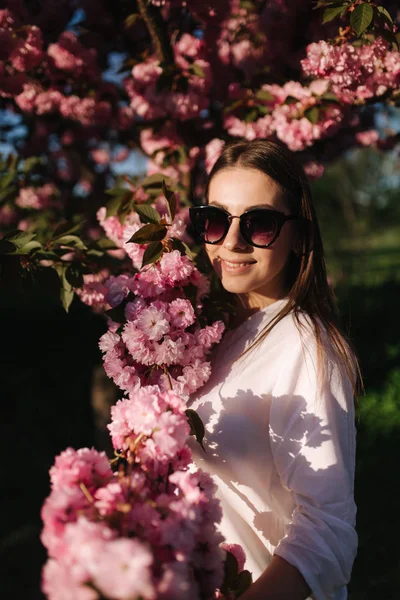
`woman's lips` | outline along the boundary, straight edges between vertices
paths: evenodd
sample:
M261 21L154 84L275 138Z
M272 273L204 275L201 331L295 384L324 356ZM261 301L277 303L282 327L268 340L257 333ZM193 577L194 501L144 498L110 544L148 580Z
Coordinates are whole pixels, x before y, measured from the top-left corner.
M221 265L222 271L231 274L241 274L245 273L250 270L255 261L250 262L242 261L244 262L228 261L223 259L219 259L221 260Z

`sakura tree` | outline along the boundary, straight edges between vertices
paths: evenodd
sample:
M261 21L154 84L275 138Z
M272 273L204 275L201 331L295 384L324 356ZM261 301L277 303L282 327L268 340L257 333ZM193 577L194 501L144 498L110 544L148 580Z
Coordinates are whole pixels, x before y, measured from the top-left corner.
M6 0L0 12L0 86L3 156L0 166L0 209L2 281L47 279L42 274L50 268L59 276L62 303L67 309L76 290L90 305L108 275L119 275L134 266L139 268L149 241L142 237L142 246L128 242L141 225L152 223L146 207L163 208L162 179L176 191L177 213L175 224L185 243L187 217L185 206L201 198L205 172L209 170L228 139L265 137L279 139L299 155L311 180L322 175L326 164L350 147L373 145L383 150L393 148L399 138L394 132L378 133L374 118L378 106L399 104L400 63L397 3L350 0L307 2L300 0L222 0L206 3L189 0L117 0L111 4L103 0L45 0L39 3ZM131 173L138 155L146 157L140 177Z

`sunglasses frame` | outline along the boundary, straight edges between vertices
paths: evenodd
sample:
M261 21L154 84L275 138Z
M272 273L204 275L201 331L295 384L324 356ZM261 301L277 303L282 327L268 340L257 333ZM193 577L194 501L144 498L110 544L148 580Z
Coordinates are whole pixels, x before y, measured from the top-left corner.
M234 216L224 209L220 207L211 205L202 205L189 208L189 213L192 224L196 232L202 239L204 243L215 245L221 242L226 236L229 230L233 218L239 218L241 234L246 243L254 247L261 248L267 248L271 246L278 237L285 222L293 219L297 219L299 215L287 215L284 213L275 209L262 208L253 208L246 211L239 216ZM277 229L272 241L265 245L259 245L254 243L249 239L245 230L245 226L244 222L247 215L255 212L267 212L274 215L277 221ZM204 211L204 209L211 209L219 211L227 216L225 230L221 238L214 242L206 241L201 234L197 231L195 222L197 214Z

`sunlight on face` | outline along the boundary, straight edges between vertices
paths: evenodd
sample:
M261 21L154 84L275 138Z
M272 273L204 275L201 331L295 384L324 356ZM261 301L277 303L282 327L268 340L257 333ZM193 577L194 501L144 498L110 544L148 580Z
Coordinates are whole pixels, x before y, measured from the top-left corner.
M239 219L233 219L226 237L219 243L215 245L206 244L206 251L213 266L225 289L233 293L244 294L249 298L249 305L262 307L285 295L284 284L285 268L293 242L294 232L293 222L289 221L284 224L278 237L269 248L257 248L247 243L240 234ZM262 206L273 208L286 214L291 214L285 203L283 194L275 181L259 170L239 167L222 169L212 178L209 188L209 204L222 207L232 215L238 216L251 208Z

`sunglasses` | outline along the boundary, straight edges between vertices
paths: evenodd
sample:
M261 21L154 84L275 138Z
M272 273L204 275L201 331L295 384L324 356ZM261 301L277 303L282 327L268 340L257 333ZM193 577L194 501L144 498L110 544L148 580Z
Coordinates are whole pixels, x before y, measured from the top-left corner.
M274 209L260 208L249 209L238 217L233 216L225 210L219 207L210 205L205 205L189 208L190 219L196 232L205 243L214 244L221 242L228 232L231 222L233 218L239 218L241 234L246 243L259 248L267 248L277 239L285 222L289 220L298 218L298 215L287 215Z

